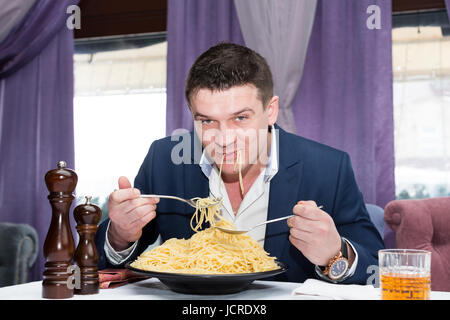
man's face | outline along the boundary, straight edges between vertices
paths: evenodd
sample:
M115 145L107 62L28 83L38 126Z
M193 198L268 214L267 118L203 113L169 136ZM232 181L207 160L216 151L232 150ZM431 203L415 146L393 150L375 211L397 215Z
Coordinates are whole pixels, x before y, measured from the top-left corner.
M264 109L256 87L252 85L243 86L235 87L222 91L212 91L208 89L200 89L191 99L191 109L194 119L194 126L203 146L212 160L219 166L223 163L222 171L225 175L236 174L235 164L238 160L238 149L241 153L240 162L243 171L253 164L267 164L268 127L276 122L278 111L278 97L273 97Z

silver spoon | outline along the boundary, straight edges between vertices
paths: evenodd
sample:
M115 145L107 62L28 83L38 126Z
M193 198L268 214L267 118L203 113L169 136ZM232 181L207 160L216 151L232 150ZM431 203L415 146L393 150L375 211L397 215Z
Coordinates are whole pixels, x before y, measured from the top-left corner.
M163 198L172 199L184 202L191 206L195 208L197 208L196 201L198 201L198 199L186 199L174 196L166 195L161 195L151 194L149 195L145 194L141 194L140 198ZM210 207L219 203L221 199L219 198L213 198L214 201L215 202L206 206L202 206L199 208L206 208Z
M285 220L291 217L293 217L296 215L290 215L288 216L282 217L266 221L263 222L258 224L247 230L238 230L230 229L214 226L217 229L223 232L231 234L241 234L249 232L258 227L263 225L279 221ZM324 206L322 205L318 207L320 209Z

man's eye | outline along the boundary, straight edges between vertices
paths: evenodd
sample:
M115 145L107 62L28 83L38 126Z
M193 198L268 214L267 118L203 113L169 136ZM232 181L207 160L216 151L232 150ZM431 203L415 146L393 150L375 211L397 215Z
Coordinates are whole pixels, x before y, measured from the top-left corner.
M238 121L242 121L248 118L245 116L237 116L235 119Z
M212 120L201 120L202 124L208 125L212 123Z

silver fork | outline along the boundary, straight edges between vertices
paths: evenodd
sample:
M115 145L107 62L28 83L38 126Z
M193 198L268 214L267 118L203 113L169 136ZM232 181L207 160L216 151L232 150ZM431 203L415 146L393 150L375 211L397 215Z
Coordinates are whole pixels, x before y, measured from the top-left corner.
M176 200L184 202L191 206L195 208L197 208L196 201L198 201L198 199L186 199L174 196L166 195L161 195L151 194L149 195L145 194L141 194L140 198L164 198ZM214 198L215 202L206 206L202 206L201 208L207 208L214 205L218 204L220 201L220 199L218 198Z
M247 230L238 230L230 229L214 226L217 229L223 232L231 234L241 234L249 232L258 227L263 225L279 221L285 220L291 217L293 217L296 215L290 215L288 216L282 217L266 221L263 222L258 224ZM318 207L319 209L323 207L322 205Z

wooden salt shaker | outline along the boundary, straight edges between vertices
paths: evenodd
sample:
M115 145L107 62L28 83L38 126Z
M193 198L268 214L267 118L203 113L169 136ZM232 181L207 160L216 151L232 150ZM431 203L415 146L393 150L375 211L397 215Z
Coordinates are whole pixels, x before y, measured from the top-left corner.
M59 299L69 298L73 296L73 290L69 284L70 280L72 262L75 249L73 235L70 227L69 214L70 207L74 198L73 193L77 184L78 179L77 175L73 170L66 168L66 163L63 161L58 161L58 168L48 171L45 176L46 186L50 192L48 199L52 208L52 217L50 226L44 244L45 269L43 273L42 294L42 298Z
M99 290L98 259L98 255L94 240L95 234L97 230L97 225L101 218L102 212L99 207L91 203L91 197L86 197L86 203L77 206L74 210L74 217L77 223L76 229L79 234L80 238L75 254L75 263L79 266L81 273L80 288L75 288L75 294L97 294Z

